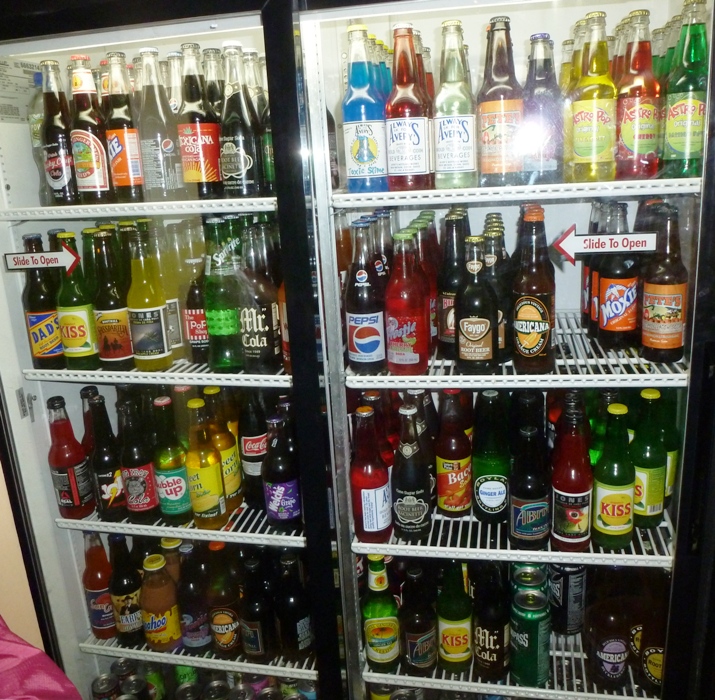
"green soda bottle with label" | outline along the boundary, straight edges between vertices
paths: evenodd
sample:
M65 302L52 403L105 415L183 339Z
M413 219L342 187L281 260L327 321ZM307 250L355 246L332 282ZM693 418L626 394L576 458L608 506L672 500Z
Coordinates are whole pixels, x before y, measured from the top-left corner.
M362 617L366 646L367 663L371 670L382 673L391 673L398 667L400 648L400 635L397 604L388 587L388 579L383 555L369 554L368 581L368 592L362 605Z
M582 55L582 74L572 94L571 156L573 165L573 182L597 182L614 180L616 172L615 154L616 144L616 89L609 72L608 45L606 35L606 16L604 12L597 11L586 14L587 33Z
M619 402L608 405L608 420L603 452L594 469L592 541L607 550L617 550L628 546L632 539L634 520L633 505L636 474L629 452L627 421L628 408Z
M635 466L636 480L634 499L634 508L635 526L640 527L657 527L663 519L667 457L660 433L659 417L660 391L651 388L640 391L641 400L640 419L638 423L633 441L629 447L631 458Z
M454 559L445 564L442 590L439 595L437 603L438 633L438 664L441 669L454 674L466 671L471 667L473 650L472 627L473 612L471 599L465 590L465 582L461 563Z
M707 11L705 0L685 0L682 25L679 41L673 56L673 62L665 86L666 113L665 136L663 151L663 178L699 177L702 173L704 138L707 121L708 50L705 19Z

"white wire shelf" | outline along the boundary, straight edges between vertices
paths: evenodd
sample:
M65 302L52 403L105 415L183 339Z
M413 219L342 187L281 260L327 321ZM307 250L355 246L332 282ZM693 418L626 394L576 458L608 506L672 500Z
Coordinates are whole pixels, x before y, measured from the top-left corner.
M595 700L607 697L623 697L652 698L656 697L639 687L632 670L628 671L628 681L623 689L616 691L608 691L600 688L588 678L584 652L580 635L568 636L551 634L551 678L546 688L534 688L515 685L509 675L504 684L498 684L481 682L473 661L471 669L461 674L452 674L436 669L430 677L420 678L401 674L399 667L396 674L375 673L366 665L363 671L363 680L369 682L404 687L417 687L524 698L551 700Z
M57 518L55 522L59 528L65 529L157 537L185 538L195 540L232 542L250 544L302 548L306 547L306 538L299 529L284 533L277 530L270 525L265 514L261 511L243 505L232 513L226 526L221 530L198 529L192 522L185 526L167 526L160 518L155 524L147 525L134 524L127 521L119 522L107 522L99 519L96 513L84 519L76 520Z
M33 369L23 370L24 377L29 380L64 382L91 383L173 384L238 386L243 387L292 387L292 376L284 373L282 369L277 374L252 374L241 372L234 374L211 372L207 364L196 364L182 360L174 363L168 370L161 372L144 372L136 370L124 371L90 370L41 370Z
M417 190L397 192L350 194L346 192L337 192L332 195L333 208L364 209L379 205L404 206L447 206L457 203L490 205L496 202L519 202L529 199L544 201L572 200L586 198L631 198L639 196L668 196L701 193L701 178L675 179L563 184L438 190Z
M439 514L434 515L428 539L413 543L399 539L393 534L389 543L381 544L364 543L353 539L352 549L355 553L366 554L374 553L395 556L441 558L452 558L463 560L521 561L550 563L565 562L576 564L672 568L674 531L670 517L666 511L663 523L657 528L635 528L632 542L627 548L617 551L606 551L592 543L587 551L579 553L557 551L552 549L550 543L547 549L534 551L513 548L507 538L508 528L507 524L489 525L481 523L472 515L452 519Z
M244 213L260 211L274 211L276 207L276 197L260 197L256 198L234 199L193 200L164 202L151 202L116 204L12 208L0 211L0 221L51 220L84 219L189 215L221 213Z
M554 373L541 375L517 374L511 361L504 363L493 375L466 375L458 374L454 361L431 357L427 375L405 376L385 375L356 375L348 369L345 373L346 386L357 389L380 388L420 388L436 390L446 388L534 388L641 386L656 387L684 387L688 385L689 367L686 359L673 363L652 363L643 359L636 348L620 351L606 350L595 340L590 338L580 326L580 312L557 312L555 333L556 341L556 369Z
M242 653L235 662L214 657L213 652L206 652L203 656L188 655L184 649L172 652L154 652L145 645L139 648L124 647L119 645L115 639L98 640L91 634L85 642L79 643L79 648L84 652L106 656L130 658L151 662L178 665L189 665L200 668L292 678L317 680L316 660L312 656L303 663L293 663L279 656L268 664L252 663Z

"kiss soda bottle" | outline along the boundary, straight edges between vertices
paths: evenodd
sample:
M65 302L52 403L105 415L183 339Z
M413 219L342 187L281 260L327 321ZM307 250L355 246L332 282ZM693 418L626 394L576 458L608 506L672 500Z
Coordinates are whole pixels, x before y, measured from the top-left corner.
M387 354L387 368L394 375L416 375L425 373L427 369L430 349L430 328L429 305L425 303L424 289L429 288L423 272L416 262L414 242L414 233L410 231L401 231L393 236L395 245L392 274L386 290L385 307Z
M658 168L658 142L660 106L660 85L653 74L648 10L635 10L629 14L630 21L626 29L628 36L623 75L618 83L616 180L655 178Z
M375 84L373 73L370 69L367 42L367 29L365 25L355 24L348 27L350 45L348 67L348 86L342 104L347 186L349 192L387 192L387 157L385 111L385 104L380 91L380 86Z
M431 189L434 185L434 178L430 171L430 125L431 109L429 97L420 86L411 23L398 23L393 26L394 34L393 86L386 105L388 173L389 191L398 191L418 189Z

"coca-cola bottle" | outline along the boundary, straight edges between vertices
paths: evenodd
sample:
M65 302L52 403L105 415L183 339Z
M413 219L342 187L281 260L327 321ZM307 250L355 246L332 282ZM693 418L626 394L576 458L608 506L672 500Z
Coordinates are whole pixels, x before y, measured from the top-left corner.
M111 180L106 140L106 122L99 106L96 88L91 69L89 55L73 55L71 59L73 67L72 72L73 117L70 135L80 202L84 204L100 204L114 201L114 193Z
M194 43L186 43L181 45L183 56L183 102L177 115L179 140L183 170L183 180L189 187L190 196L205 199L219 198L223 196L223 186L219 161L220 153L220 137L221 129L218 117L207 99L199 68L199 45Z
M59 63L53 60L45 60L40 63L42 74L44 116L41 127L41 141L43 145L45 174L49 187L53 205L74 204L78 198L70 134L70 111L62 85Z
M262 464L267 451L267 435L265 414L260 402L257 390L246 390L242 395L239 418L239 442L240 458L244 474L243 484L245 501L249 506L263 510L265 506L261 474Z

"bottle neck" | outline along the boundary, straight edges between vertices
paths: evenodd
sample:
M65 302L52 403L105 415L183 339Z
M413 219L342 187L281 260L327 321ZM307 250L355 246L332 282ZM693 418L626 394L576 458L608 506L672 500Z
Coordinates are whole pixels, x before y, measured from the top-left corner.
M142 57L142 90L150 86L157 87L161 85L158 62L157 56L153 54L144 54Z
M677 215L674 216L668 216L665 220L665 230L658 233L657 242L657 247L656 252L662 255L666 255L672 258L681 258L681 249L679 235L679 228Z
M467 271L472 277L475 282L478 280L484 268L484 254L483 243L480 241L476 241L467 243L466 267Z
M365 461L374 461L377 457L377 435L375 426L374 415L363 416L358 413L356 416L355 439L355 444L356 456Z
M503 26L490 29L487 51L484 80L485 84L508 83L516 84L513 56L509 29Z
M628 44L626 56L626 69L629 74L642 76L652 74L652 50L649 26L647 21L636 22L631 24L630 35L628 39Z
M226 84L231 86L232 93L241 91L245 82L242 55L236 50L226 53L225 62L225 78Z
M396 33L394 39L393 80L393 85L406 86L413 85L418 83L418 76L416 56L414 46L412 32L410 31L402 33Z
M547 253L547 247L545 233L544 223L539 221L526 221L523 223L524 237L526 244L522 249L521 259L522 263L526 260L529 264L534 265L542 261Z
M161 446L176 445L178 441L176 434L172 403L162 406L154 406L154 419L157 437L157 444Z
M412 239L406 240L398 241L395 247L393 261L394 267L393 274L404 277L410 277L414 272L416 265L416 260L415 247Z
M609 414L607 427L606 438L604 442L604 456L609 456L613 454L623 455L627 454L629 439L625 415L621 415Z
M452 29L443 33L443 46L440 69L440 83L461 83L466 81L465 67L463 57L463 46L462 33L457 29Z
M128 96L129 92L129 87L125 79L125 67L123 62L111 60L109 64L108 85L108 91L110 95L124 95Z
M369 564L368 575L368 586L370 590L377 592L388 590L388 580L384 561L379 561L375 562L371 561Z
M556 83L554 68L553 52L547 40L539 40L532 43L532 47L529 65L529 71L526 83L527 89L538 83Z
M105 404L103 401L90 404L92 427L94 438L95 447L103 447L114 441L115 437L112 430Z
M608 47L606 37L605 25L599 22L592 25L589 33L589 37L587 45L588 50L584 51L582 63L582 75L590 77L607 76L609 70Z
M415 445L417 441L416 419L415 421L416 414L407 415L401 414L400 445Z

